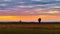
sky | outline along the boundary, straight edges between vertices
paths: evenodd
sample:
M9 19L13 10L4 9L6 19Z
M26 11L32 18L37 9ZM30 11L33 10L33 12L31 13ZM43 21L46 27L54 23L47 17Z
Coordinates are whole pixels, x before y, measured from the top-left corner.
M58 22L59 21L60 23L60 0L0 0L0 21L21 21L19 20L24 21L37 21L38 18L41 18L42 20L42 22L48 22L57 21Z

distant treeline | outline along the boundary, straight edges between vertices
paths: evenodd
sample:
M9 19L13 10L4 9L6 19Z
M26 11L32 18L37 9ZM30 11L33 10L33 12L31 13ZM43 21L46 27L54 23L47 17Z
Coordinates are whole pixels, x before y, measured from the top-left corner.
M40 22L42 23L36 22L0 22L0 24L60 24L60 22Z

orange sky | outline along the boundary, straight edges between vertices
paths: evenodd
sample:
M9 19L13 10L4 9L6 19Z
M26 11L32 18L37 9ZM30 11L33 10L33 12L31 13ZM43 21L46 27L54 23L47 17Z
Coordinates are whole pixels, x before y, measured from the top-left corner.
M18 20L27 21L37 21L38 18L41 18L43 20L60 20L60 16L54 16L50 15L52 16L48 15L41 15L39 16L0 16L0 20L13 20L20 21Z
M18 20L20 19L16 16L0 16L0 20Z
M46 20L60 20L60 16L56 16L50 15L42 15L38 16L21 16L21 18L19 19L26 21L24 20L28 21L30 20L33 21L37 21L38 18L40 18L45 21Z
M46 20L47 21L48 20L52 20L59 21L60 19L60 15L59 17L60 12L55 10L50 10L47 12L42 12L46 14L44 15L45 14L41 15L37 15L33 16L35 15L31 16L32 15L26 16L22 16L19 18L23 21L30 21L28 20L33 21L37 21L38 18L40 18L45 21ZM41 14L42 10L41 12L37 12L40 14ZM33 12L33 14L34 14L34 13ZM35 14L36 14L36 13L35 12Z

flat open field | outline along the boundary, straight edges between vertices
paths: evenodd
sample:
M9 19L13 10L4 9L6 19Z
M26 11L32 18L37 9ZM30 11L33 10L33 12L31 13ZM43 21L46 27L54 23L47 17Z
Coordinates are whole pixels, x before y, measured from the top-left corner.
M0 24L0 34L60 34L60 24Z
M43 29L54 30L60 30L60 24L0 24L0 30L1 28L4 29Z

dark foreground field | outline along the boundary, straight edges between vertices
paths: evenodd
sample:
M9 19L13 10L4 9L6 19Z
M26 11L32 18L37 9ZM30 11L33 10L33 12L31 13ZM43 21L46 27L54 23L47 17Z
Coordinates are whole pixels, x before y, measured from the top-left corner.
M0 34L60 34L60 24L45 24L47 23L43 24L42 23L40 24L0 24Z

